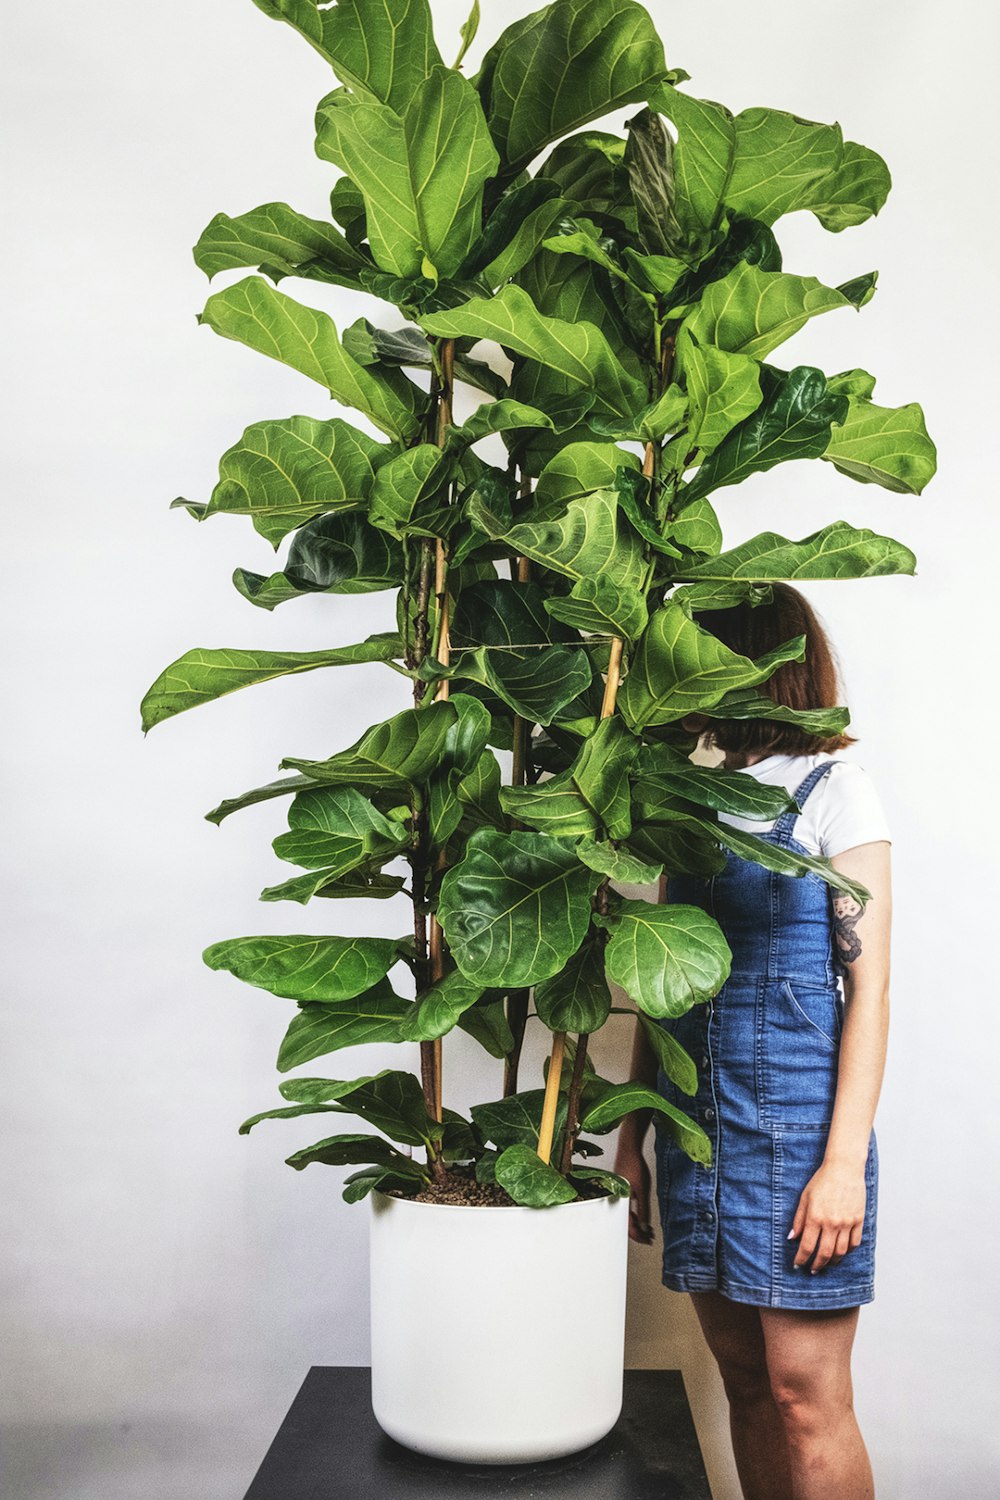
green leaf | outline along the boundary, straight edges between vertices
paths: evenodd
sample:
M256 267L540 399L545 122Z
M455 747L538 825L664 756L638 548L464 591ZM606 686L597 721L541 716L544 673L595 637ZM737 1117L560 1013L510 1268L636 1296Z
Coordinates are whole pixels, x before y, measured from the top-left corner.
M322 1105L302 1104L261 1112L245 1120L239 1127L239 1135L247 1135L258 1124L266 1120L295 1118L303 1116L325 1113L341 1113L335 1105Z
M556 196L539 203L517 223L516 228L506 245L485 264L479 274L480 279L495 288L519 274L540 251L544 242L571 207L564 198ZM489 232L497 215L496 211L491 217L485 234ZM538 180L534 179L523 185L526 189L535 186Z
M625 884L646 884L657 880L663 871L663 863L649 863L639 858L627 850L609 842L598 842L583 838L576 844L577 857L590 868L617 882Z
M518 1205L540 1209L572 1201L577 1197L577 1192L570 1182L552 1166L541 1161L536 1150L526 1145L512 1145L502 1152L495 1163L495 1179Z
M404 888L404 878L377 873L377 867L392 851L370 858L364 859L345 874L334 866L314 871L267 888L261 892L260 900L271 902L291 900L304 904L314 897L350 899L388 899Z
M304 36L333 68L338 78L359 92L401 108L433 67L443 62L434 41L429 0L382 0L374 6L363 0L339 0L335 7L318 0L253 0L272 19L285 21Z
M600 408L624 417L638 405L644 405L646 394L641 382L623 367L601 330L587 321L573 323L541 313L529 295L519 286L507 284L493 298L475 298L456 308L424 316L421 323L429 333L442 337L469 337L495 340L512 353L537 362L558 373L572 387L594 391Z
M622 987L640 1009L652 1017L681 1016L696 1004L706 1001L717 993L730 973L731 953L717 922L700 907L679 904L657 905L641 901L620 900L615 903L611 916L594 918L610 932L605 955L608 978ZM584 1121L584 1129L593 1128Z
M545 428L551 431L557 430L552 417L536 408L515 400L505 398L495 402L482 404L465 423L452 429L449 435L450 443L464 445L473 444L492 434L514 431L524 428Z
M645 571L641 539L620 521L618 492L610 489L603 489L569 500L561 511L549 510L536 520L526 520L509 527L478 498L470 502L470 511L477 525L490 536L507 544L512 551L577 581L602 574L611 582L632 589L637 588Z
M529 787L504 787L500 795L501 804L509 814L550 834L568 836L606 831L611 837L625 837L630 830L628 773L639 751L639 743L625 726L619 716L610 716L600 722L592 734L587 737L571 766L565 772Z
M673 795L690 802L747 818L769 821L796 807L794 800L784 787L768 785L743 772L728 772L720 767L697 765L667 744L645 745L640 753L636 787L641 790L652 778Z
M565 446L548 461L539 477L535 493L536 503L548 509L598 490L615 488L618 480L618 471L623 468L634 474L639 474L640 463L635 455L611 442L574 442Z
M376 985L399 960L399 944L393 939L285 935L237 938L216 943L204 950L204 961L212 970L225 970L246 983L295 1001L328 1004L356 998Z
M459 1027L474 1039L489 1055L498 1060L504 1060L512 1054L515 1045L513 1036L507 1021L503 1000L492 1001L484 1000L477 1003L464 1012L458 1023Z
M462 75L440 64L416 85L399 111L339 89L322 101L317 111L317 154L344 169L365 197L369 244L378 265L395 276L436 279L456 274L480 233L483 186L500 165L474 88Z
M199 320L224 337L232 339L282 362L325 387L336 401L365 413L384 433L408 443L419 432L425 397L407 378L396 372L397 378L359 365L344 349L332 320L324 313L303 305L279 292L259 277L249 277L210 297Z
M836 172L843 160L844 146L839 126L812 122L776 109L750 108L736 116L732 169L725 192L725 204L769 226L785 213L810 206L819 184Z
M639 1011L637 1017L645 1035L663 1071L673 1084L683 1092L691 1096L696 1094L699 1082L697 1069L694 1061L672 1034L661 1024Z
M598 6L591 0L559 0L509 26L486 53L476 82L491 130L509 176L523 168L549 143L629 102L644 99L650 86L664 77L667 71L661 42L646 11L632 0L605 0Z
M608 1086L599 1100L586 1114L581 1124L582 1130L601 1134L611 1129L626 1115L638 1109L651 1110L664 1119L667 1128L682 1148L694 1161L710 1166L712 1157L711 1142L703 1128L657 1092L637 1082Z
M709 453L716 448L735 426L756 411L762 399L758 363L746 355L700 344L687 323L678 331L676 357L686 385L691 408L689 443Z
M533 833L504 834L485 828L470 835L463 860L446 872L440 890L438 916L458 967L468 979L494 987L526 987L556 974L583 940L589 921L591 896L596 885L595 874L578 863L572 843Z
M828 378L828 390L866 401L872 397L877 379L864 369L853 369Z
M486 687L515 712L530 722L547 725L592 684L593 671L584 651L570 646L552 645L532 650L505 650L489 647L455 652L455 663L449 674L454 679L476 682Z
M256 530L276 547L285 534L320 514L361 509L367 504L377 464L386 452L378 442L338 418L324 421L297 415L282 421L261 422L247 427L240 441L226 452L220 460L220 478L207 505L189 508L199 521L217 513L249 515Z
M668 84L661 84L650 97L652 107L668 117L678 129L678 139L673 151L674 211L685 232L696 242L717 227L735 153L736 129L731 112L723 106L682 93Z
M700 498L723 486L740 483L751 474L769 469L780 462L821 456L829 445L831 424L845 421L848 397L828 391L825 377L819 369L803 366L788 372L777 372L767 381L763 402L753 414L740 422L708 457L683 491L683 500Z
M629 132L624 155L636 214L639 241L645 250L652 252L656 260L673 262L681 273L688 259L698 260L704 252L705 245L689 243L689 231L678 216L679 203L674 178L673 143L658 114L647 108L626 123ZM629 256L629 263L635 270L636 260Z
M707 287L694 311L685 319L682 327L694 335L699 343L760 360L800 329L814 316L834 309L854 305L841 291L826 287L813 277L800 277L777 271L766 271L743 260L725 276Z
M808 197L800 206L809 209L827 230L834 232L862 223L879 212L885 202L891 187L891 178L885 162L876 152L855 142L845 141L839 166L816 183Z
M269 610L288 600L316 593L353 595L385 590L398 585L403 571L402 551L394 539L357 514L318 516L301 528L293 538L284 570L265 577L240 568L235 571L233 581L239 592L253 604Z
M485 1140L492 1141L500 1150L515 1144L537 1145L545 1090L535 1089L507 1096L497 1101L473 1106L470 1112L476 1126ZM567 1101L563 1092L557 1105L556 1128L557 1134L565 1125Z
M464 780L477 769L485 750L491 727L491 716L484 705L467 694L452 694L450 699L457 716L448 733L442 758L428 785L427 811L429 836L433 845L444 846L461 821L464 806L459 793Z
M346 350L358 363L367 366L395 366L429 370L433 369L433 352L431 343L419 328L408 326L395 330L382 330L363 317L345 329L342 341ZM456 377L496 398L501 397L506 388L506 381L481 360L472 359L460 346L455 353L454 372Z
M361 1134L346 1134L329 1138L297 1152L287 1159L287 1164L299 1170L313 1163L336 1166L359 1164L378 1164L391 1169L392 1173L408 1178L425 1177L419 1165L393 1147L381 1137Z
M354 999L336 1004L303 1004L292 1021L281 1044L277 1064L279 1072L287 1072L300 1065L349 1046L400 1042L400 1024L412 1003L395 994L386 980Z
M349 1204L361 1201L375 1191L397 1195L415 1196L420 1190L421 1185L427 1180L425 1173L415 1173L408 1177L404 1177L389 1169L374 1168L370 1170L363 1169L350 1175L345 1181L342 1196L343 1200Z
M206 820L218 825L231 814L262 802L308 789L317 785L310 778L303 776L292 776L278 780L250 790L236 797L224 800L221 804L206 815Z
M752 608L773 602L774 592L771 584L755 584L729 580L698 583L676 588L671 595L675 602L681 603L687 612L695 614L708 610L729 609L746 603Z
M733 652L717 638L695 624L680 605L668 600L654 615L640 643L618 699L623 715L633 729L669 723L695 711L708 711L731 689L752 687L768 679L783 661L803 659L806 638L801 635L764 654L756 661Z
M715 511L707 499L703 498L686 503L683 512L668 524L670 541L692 552L713 555L720 550L722 543L722 530Z
M899 408L884 408L849 394L847 415L842 424L832 429L830 439L822 455L841 472L863 483L875 483L894 492L920 494L936 472L936 447L927 432L921 407L916 402Z
M553 618L582 631L620 636L630 643L640 636L648 623L648 616L645 596L639 591L626 585L617 584L603 574L577 579L569 596L553 596L546 600L545 608Z
M728 552L680 570L676 576L692 580L741 580L757 583L774 580L854 578L914 572L916 560L912 552L896 540L838 520L796 543L773 532L761 533Z
M720 841L742 857L760 864L765 868L787 876L801 877L809 873L817 876L833 888L849 894L863 907L871 897L870 892L862 885L836 870L829 860L780 846L718 820L708 825Z
M484 992L483 985L471 983L457 970L449 973L421 995L413 1004L400 1029L401 1035L405 1040L422 1042L436 1039L450 1032L469 1008L477 1003Z
M631 1186L624 1178L615 1173L595 1167L575 1165L568 1174L570 1182L587 1184L591 1183L604 1188L610 1197L619 1198L629 1197L631 1193Z
M427 1115L421 1085L412 1073L395 1070L384 1070L378 1074L346 1082L322 1079L293 1079L279 1085L284 1097L301 1101L308 1106L333 1105L342 1112L355 1115L401 1144L418 1146L432 1140L437 1126Z
M422 782L439 764L446 750L449 730L456 718L456 710L449 701L438 701L421 710L409 709L369 729L354 745L324 761L285 760L282 768L296 768L316 781L333 785L406 788L411 784Z
M764 719L795 725L807 733L822 738L839 735L850 721L849 709L843 707L831 707L812 710L791 709L776 703L769 697L749 689L739 689L728 693L711 708L710 717L722 719Z
M274 652L195 648L167 667L150 687L142 701L142 726L144 731L177 714L250 685L319 668L390 660L403 654L400 639L394 634L384 634L351 646L315 652Z
M478 31L481 18L480 5L479 0L474 0L470 15L460 29L461 47L453 67L459 68Z
M588 1034L600 1028L610 1015L611 998L604 972L603 943L594 935L571 957L563 970L534 988L534 1006L539 1017L551 1031L569 1031Z
M369 258L348 242L332 225L301 215L282 202L266 204L233 218L223 213L217 214L203 231L193 251L196 264L210 279L221 272L245 267L266 268L268 274L312 276L315 270L320 280L358 289L357 271L371 264Z
M289 810L289 831L274 839L273 848L278 857L307 869L319 869L332 866L330 876L346 873L374 854L396 850L409 843L410 836L406 827L386 817L353 786L312 788L295 796Z
M440 534L431 528L441 523L440 512L453 471L451 460L435 444L422 443L405 451L382 466L376 474L372 489L369 517L373 524L400 538L410 532L420 535Z

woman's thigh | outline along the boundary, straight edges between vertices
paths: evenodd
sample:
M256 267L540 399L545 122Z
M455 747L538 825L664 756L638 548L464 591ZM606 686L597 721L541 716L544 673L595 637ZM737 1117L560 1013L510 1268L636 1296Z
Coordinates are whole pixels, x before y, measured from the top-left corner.
M852 1403L852 1387L850 1363L860 1306L838 1309L805 1311L787 1308L758 1308L771 1387L777 1403L786 1409L845 1407Z
M718 1365L730 1397L755 1397L769 1381L766 1346L758 1307L733 1301L716 1291L690 1293L698 1317L707 1343Z

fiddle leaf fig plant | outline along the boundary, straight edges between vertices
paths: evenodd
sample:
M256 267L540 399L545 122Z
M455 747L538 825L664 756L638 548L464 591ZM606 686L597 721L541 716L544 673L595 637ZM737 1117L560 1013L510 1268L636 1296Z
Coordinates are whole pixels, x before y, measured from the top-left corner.
M204 961L297 1007L278 1052L282 1104L247 1121L338 1113L346 1124L288 1160L352 1168L343 1195L429 1192L460 1168L517 1203L541 1208L586 1193L628 1191L614 1175L586 1165L599 1137L634 1109L652 1109L693 1160L710 1161L710 1141L696 1121L653 1091L597 1076L587 1041L615 1012L610 983L627 992L670 1080L688 1097L697 1090L696 1064L658 1023L708 1001L726 981L731 956L718 925L701 909L628 900L614 888L678 871L713 873L729 850L789 875L812 873L863 902L868 893L820 859L781 849L719 820L722 812L769 821L794 804L784 790L692 763L688 716L779 719L825 735L844 728L847 709L788 710L767 695L776 668L804 654L800 636L752 661L699 625L700 612L767 601L774 581L912 574L915 557L902 543L842 519L798 540L768 531L727 549L720 517L735 485L784 463L821 459L856 481L916 495L933 475L936 456L918 405L876 406L873 375L773 363L783 343L820 315L852 316L875 295L876 273L858 270L837 287L784 268L775 229L784 214L806 211L837 233L878 213L890 186L882 158L830 126L765 107L733 112L684 90L646 11L632 0L558 0L503 30L472 77L462 70L479 21L475 6L448 67L436 45L427 0L254 0L260 11L299 32L331 69L336 84L317 106L316 151L331 170L330 219L317 220L279 202L211 220L193 253L208 278L241 274L207 298L202 324L293 369L329 393L340 414L256 419L224 454L208 500L174 502L198 520L238 514L286 557L273 573L237 568L232 582L248 603L268 612L308 594L329 595L333 645L323 650L193 649L165 669L142 701L144 729L227 693L280 676L357 665L387 667L384 715L352 744L283 760L284 776L222 802L211 822L265 800L288 802L273 852L296 872L266 886L261 899L309 905L308 935L240 936L213 943ZM460 1027L497 1062L496 1094L463 1117L447 1106L442 1040ZM302 1077L296 1069L367 1043L418 1044L420 1064L357 1078ZM397 936L338 937L335 901L376 899L410 911ZM373 315L345 327L283 287L288 280L323 283L370 296ZM383 631L352 641L350 597L387 594ZM519 1063L528 1024L552 1034L544 1079L522 1081ZM597 124L623 105L636 108L622 136ZM456 421L455 386L476 392L476 410Z

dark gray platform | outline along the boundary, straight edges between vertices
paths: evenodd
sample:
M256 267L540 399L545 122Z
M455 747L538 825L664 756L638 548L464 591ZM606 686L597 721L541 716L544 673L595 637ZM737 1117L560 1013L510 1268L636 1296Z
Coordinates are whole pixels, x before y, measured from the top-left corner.
M623 1413L617 1425L604 1441L568 1459L523 1466L478 1466L453 1464L423 1457L395 1443L380 1431L370 1410L370 1370L358 1367L312 1367L246 1495L245 1500L405 1500L410 1497L480 1500L491 1495L572 1500L712 1500L680 1370L627 1370Z

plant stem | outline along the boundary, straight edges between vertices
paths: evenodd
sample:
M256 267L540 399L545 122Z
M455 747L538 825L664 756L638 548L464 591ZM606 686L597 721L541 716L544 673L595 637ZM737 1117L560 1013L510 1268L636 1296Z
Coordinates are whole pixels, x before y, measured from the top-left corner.
M526 988L513 991L507 997L506 1012L507 1020L513 1039L513 1048L505 1061L504 1074L503 1098L516 1093L519 1067L528 1013L530 991ZM517 788L525 784L528 761L529 724L521 715L515 715L513 721L513 735L511 784ZM531 561L525 557L519 557L511 569L518 584L527 584L531 578ZM530 478L522 475L520 496L525 497L530 494ZM513 820L512 827L522 826Z
M550 1161L560 1088L560 1083L566 1033L561 1031L554 1033L552 1051L546 1083L537 1150L538 1155L545 1164Z
M568 1094L567 1117L560 1163L560 1170L564 1175L570 1170L576 1137L579 1131L579 1107L585 1070L589 1037L589 1033L579 1033L577 1040L576 1051Z

